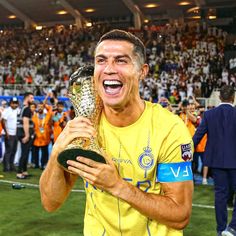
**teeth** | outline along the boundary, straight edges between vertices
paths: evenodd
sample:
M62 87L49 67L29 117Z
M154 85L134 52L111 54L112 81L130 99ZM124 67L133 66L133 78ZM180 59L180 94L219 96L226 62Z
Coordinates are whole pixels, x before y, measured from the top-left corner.
M123 84L119 81L115 80L106 80L105 82L104 80L104 85L108 86L113 85L121 85Z

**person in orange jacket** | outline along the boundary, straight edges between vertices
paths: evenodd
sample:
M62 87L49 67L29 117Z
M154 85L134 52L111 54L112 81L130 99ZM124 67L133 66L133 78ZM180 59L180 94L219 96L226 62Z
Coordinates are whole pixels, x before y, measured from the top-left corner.
M205 148L207 140L207 134L205 134L199 143L195 148L193 158L193 172L196 173L197 173L198 168L199 164L199 156L200 158L202 163L202 167L203 166L201 171L202 177L202 183L203 185L207 185L208 183L207 176L208 178L208 172L209 168L206 166L204 166L204 156ZM197 117L196 128L200 125L204 111L205 111L205 107L203 106L199 106L198 109L199 110L198 113L199 113Z
M53 112L52 118L53 132L53 141L55 142L58 137L64 128L66 124L69 119L66 112L62 111L64 110L64 103L62 101L58 101L57 105L57 109Z
M208 171L208 167L204 165L204 156L205 148L207 140L207 135L204 135L202 139L198 145L196 146L194 154L194 159L196 159L196 158L200 157L202 162L203 167L201 173L202 171L202 183L203 185L207 185L208 183L207 179ZM193 160L196 161L198 160Z
M52 111L50 106L44 104L44 102L40 102L37 106L37 112L35 112L32 118L32 119L34 123L35 134L35 138L33 144L33 154L32 152L33 158L33 163L35 168L39 168L39 151L40 149L42 154L41 157L41 169L44 169L48 161L49 153L48 147L50 143L51 139L51 135L52 131L51 126Z
M193 137L193 136L195 132L195 123L197 122L197 118L190 109L190 104L188 100L183 100L181 104L181 111L179 115L182 120L183 120L189 131L192 137Z

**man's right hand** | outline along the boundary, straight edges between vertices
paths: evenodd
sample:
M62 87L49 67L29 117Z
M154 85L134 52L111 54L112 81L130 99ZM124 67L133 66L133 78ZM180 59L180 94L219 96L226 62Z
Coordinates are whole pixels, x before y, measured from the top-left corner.
M72 120L68 121L65 127L57 139L53 146L53 148L52 152L56 152L58 154L57 155L63 151L75 138L82 137L91 138L91 137L96 135L96 131L93 126L90 120L87 118L80 116L81 117L77 117Z
M29 136L24 136L24 139L23 137L21 141L23 141L21 142L25 144L26 143L29 141Z
M8 140L9 138L9 134L7 133L5 133L5 140Z

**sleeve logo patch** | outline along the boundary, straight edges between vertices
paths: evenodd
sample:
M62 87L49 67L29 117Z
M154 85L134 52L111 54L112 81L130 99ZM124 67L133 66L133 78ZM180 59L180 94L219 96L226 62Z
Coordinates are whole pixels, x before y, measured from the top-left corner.
M191 145L190 143L188 144L182 144L181 147L181 155L183 160L186 161L190 161L192 160L192 156Z

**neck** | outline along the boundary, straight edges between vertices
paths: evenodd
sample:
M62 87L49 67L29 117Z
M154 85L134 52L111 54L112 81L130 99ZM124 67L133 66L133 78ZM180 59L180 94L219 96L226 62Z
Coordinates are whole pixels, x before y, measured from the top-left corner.
M104 107L104 113L109 123L115 126L119 127L123 127L128 126L136 122L142 114L145 108L145 103L144 101L140 99L141 100L136 103L131 105L129 104L126 106L120 109L116 109L109 107Z
M229 103L233 104L235 102L231 100L221 100L221 103Z

